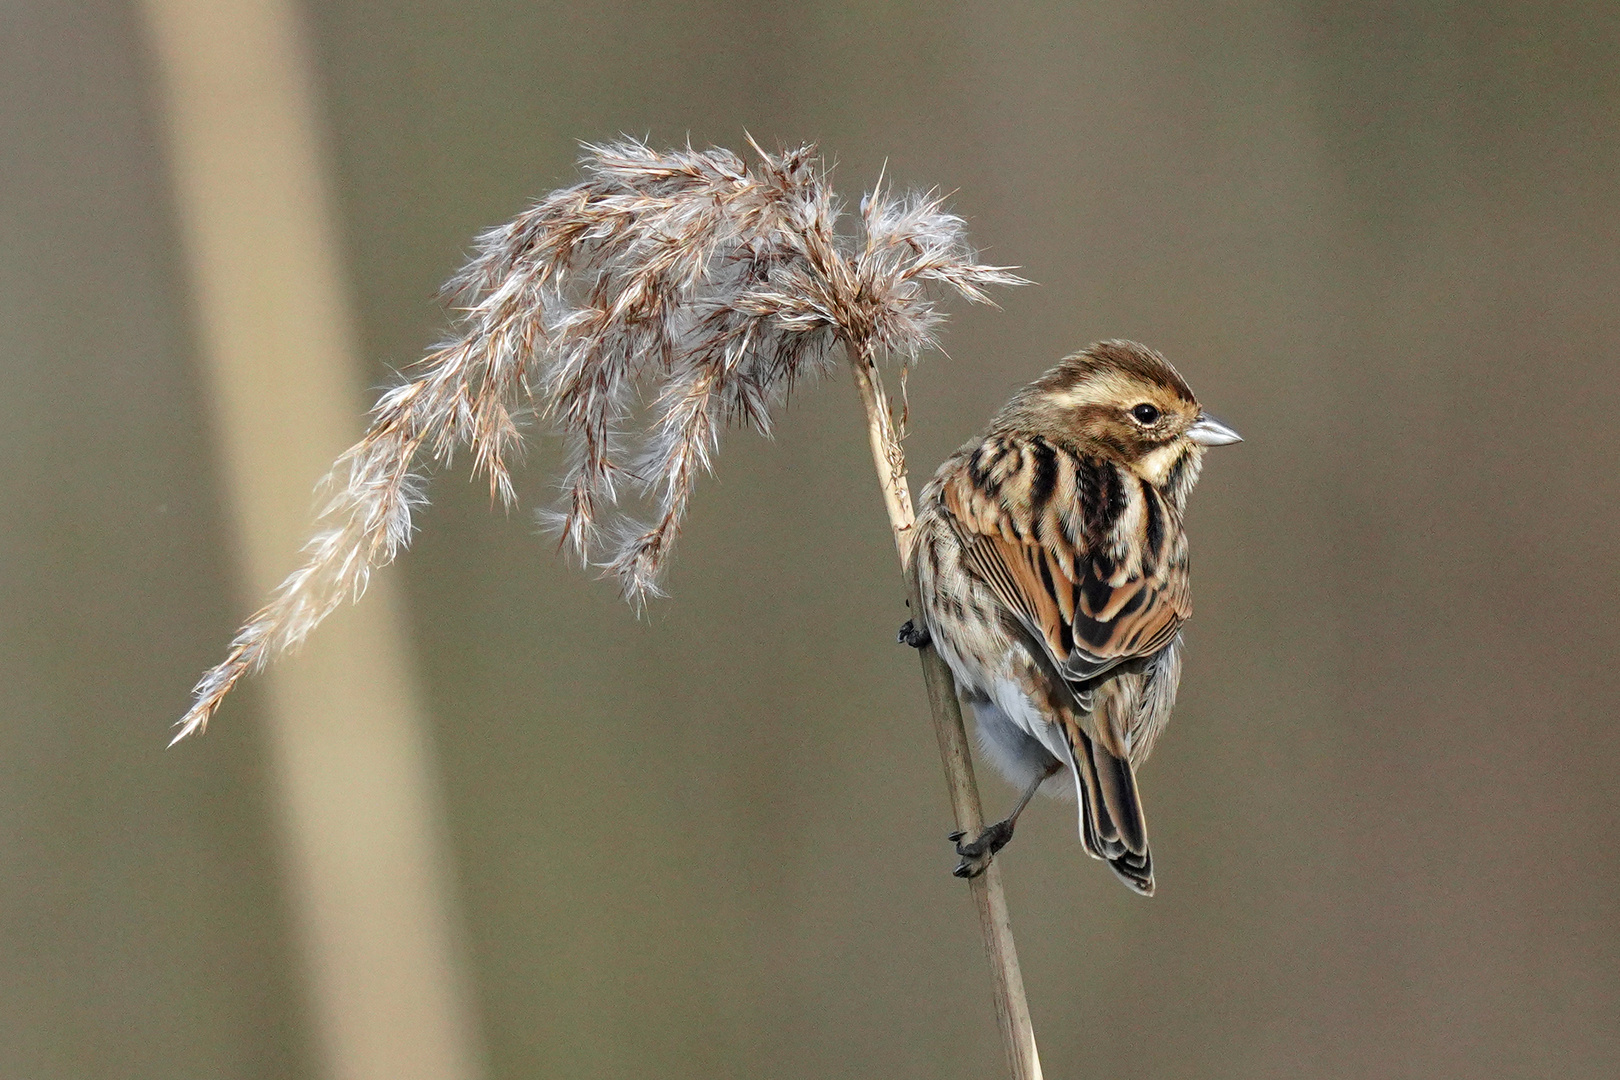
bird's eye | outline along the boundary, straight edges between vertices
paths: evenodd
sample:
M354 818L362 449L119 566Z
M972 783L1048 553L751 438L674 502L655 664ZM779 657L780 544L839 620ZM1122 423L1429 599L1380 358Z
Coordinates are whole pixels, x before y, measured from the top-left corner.
M1160 418L1160 412L1154 405L1147 403L1142 403L1135 406L1131 411L1132 417L1139 423L1145 426L1153 425Z

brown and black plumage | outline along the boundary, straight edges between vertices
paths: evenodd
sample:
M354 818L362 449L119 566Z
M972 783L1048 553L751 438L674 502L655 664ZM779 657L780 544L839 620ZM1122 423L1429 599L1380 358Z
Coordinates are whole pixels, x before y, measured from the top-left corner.
M1207 447L1238 441L1237 433L1205 414L1179 374L1158 353L1132 342L1112 341L1067 358L1014 397L979 436L947 460L921 495L915 561L924 624L976 715L981 744L995 765L1025 792L1011 816L959 846L962 875L975 873L1009 839L1017 816L1037 789L1075 793L1080 805L1080 832L1087 852L1106 861L1128 886L1146 895L1154 891L1153 867L1135 774L1168 720L1181 673L1181 628L1191 614L1187 545L1181 516Z

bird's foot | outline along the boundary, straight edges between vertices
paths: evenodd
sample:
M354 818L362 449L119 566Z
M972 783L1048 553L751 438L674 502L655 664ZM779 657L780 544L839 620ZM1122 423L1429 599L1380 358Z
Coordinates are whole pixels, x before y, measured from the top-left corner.
M899 629L897 640L899 644L905 644L917 649L923 649L931 643L931 637L926 626L920 626L913 620L908 619Z
M955 843L955 850L962 860L952 871L955 876L969 879L979 876L987 868L992 857L1010 841L1013 835L1014 825L1011 820L1003 820L986 827L975 840L963 843L965 832L959 831L950 834L949 839Z

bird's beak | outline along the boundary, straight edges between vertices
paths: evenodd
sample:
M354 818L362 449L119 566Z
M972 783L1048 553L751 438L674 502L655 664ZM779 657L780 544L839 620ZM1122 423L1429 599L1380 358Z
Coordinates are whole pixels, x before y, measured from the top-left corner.
M1186 432L1187 437L1194 442L1206 446L1217 446L1243 442L1242 437L1233 429L1205 412L1200 412L1196 421Z

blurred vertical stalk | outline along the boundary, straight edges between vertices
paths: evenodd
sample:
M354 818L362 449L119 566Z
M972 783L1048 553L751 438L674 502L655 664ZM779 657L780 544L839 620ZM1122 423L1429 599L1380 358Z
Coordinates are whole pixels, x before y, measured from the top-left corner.
M983 873L969 880L969 888L978 912L981 932L993 975L995 1004L1012 1080L1041 1080L1042 1072L998 864L993 858ZM866 415L870 446L907 587L910 610L920 618L920 600L910 568L915 539L915 512L907 478L904 453L874 358L871 344L845 346ZM931 645L920 650L922 667L957 828L971 837L983 831L983 818L968 742L953 677L947 665Z
M156 57L185 254L240 557L251 594L263 594L281 579L309 521L312 483L356 436L356 355L321 164L309 74L291 0L144 0L143 11ZM399 626L398 601L381 579L370 604L346 614L297 661L268 674L266 685L274 776L292 908L306 972L323 1074L336 1080L460 1080L481 1074L480 1057L458 961L442 816L427 732Z

